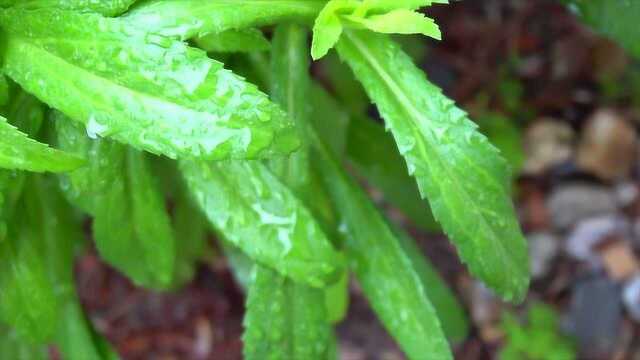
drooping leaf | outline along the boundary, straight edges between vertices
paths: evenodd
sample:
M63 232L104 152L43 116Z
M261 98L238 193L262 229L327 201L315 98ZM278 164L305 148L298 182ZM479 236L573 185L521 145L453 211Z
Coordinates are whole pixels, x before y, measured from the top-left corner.
M397 151L397 147L391 135L386 133L383 126L369 120L358 117L354 117L351 121L348 134L347 158L359 173L365 177L369 183L382 191L387 201L397 207L419 227L429 231L440 231L440 226L434 219L427 202L422 199L415 181L408 173L407 167L402 157Z
M637 40L640 36L640 29L637 25L637 20L640 15L640 3L636 1L626 0L619 1L601 0L562 0L581 18L598 32L610 37L618 42L637 58L640 57L640 44Z
M399 150L407 162L409 171L416 179L422 195L428 199L435 217L457 247L462 260L466 262L471 272L480 278L506 299L517 301L524 297L529 281L529 276L526 244L513 210L510 195L510 173L506 162L461 110L436 87L426 80L424 74L399 47L385 36L368 32L348 31L338 45L339 54L350 65L376 105L395 138Z
M229 0L204 1L199 0L150 0L139 2L123 19L134 26L139 26L148 31L168 36L173 36L182 39L188 39L195 36L253 27L258 27L288 21L295 21L310 22L315 18L324 4L325 0L245 0L241 1Z
M49 147L49 146L31 139L25 134L7 122L5 118L0 116L0 168L15 170L24 170L36 172L62 172L76 169L84 164L83 159Z
M199 37L194 40L198 47L208 52L217 52L221 53L232 52L249 52L269 50L271 45L269 41L260 30L252 28L237 30L229 30L219 33L212 33Z
M83 14L67 11L45 10L24 11L18 10L5 10L0 13L0 23L5 31L7 40L4 61L5 71L10 77L47 104L86 126L89 134L94 137L109 137L143 150L172 157L194 157L212 159L241 158L255 158L290 152L298 146L298 140L290 122L280 108L271 102L253 86L222 67L222 64L208 58L203 51L188 47L184 43L127 26L119 19L105 18L95 14Z
M322 286L335 280L337 273L342 266L342 260L310 213L297 197L269 171L265 165L257 161L237 161L210 163L182 161L181 168L191 192L213 226L233 244L241 249L251 258L257 262L275 269L282 275L313 286Z
M57 9L74 10L82 12L92 12L99 13L106 16L113 16L118 15L126 11L136 0L50 0L0 0L0 7L10 7L27 10L50 8Z
M61 179L61 184L67 198L94 217L93 230L96 243L100 255L109 263L128 276L139 285L163 290L172 284L175 264L175 240L161 191L152 174L145 154L117 143L104 139L89 139L77 125L63 116L57 116L56 123L58 140L62 148L70 152L84 154L90 165L70 173Z
M361 189L347 176L319 138L314 137L314 163L322 172L324 181L342 221L340 228L345 241L344 244L351 267L372 307L388 331L397 341L410 359L453 359L450 350L435 310L428 297L428 293L415 270L410 259L385 221Z
M263 266L257 265L255 271L254 280L250 287L247 302L244 323L245 331L243 337L245 359L250 360L275 359L326 359L328 355L331 331L329 326L318 326L318 324L326 324L326 314L322 290L313 288L294 282Z
M64 321L61 321L59 328L56 334L56 344L66 360L115 360L119 358L102 337L96 334L89 321L84 314L80 305L77 301L70 301L65 305L64 312Z

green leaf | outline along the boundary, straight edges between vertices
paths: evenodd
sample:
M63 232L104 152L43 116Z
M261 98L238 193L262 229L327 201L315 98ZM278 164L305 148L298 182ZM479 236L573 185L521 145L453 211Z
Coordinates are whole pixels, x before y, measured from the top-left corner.
M404 252L409 258L415 271L420 279L424 288L427 289L428 297L436 311L443 329L448 338L455 343L460 342L465 339L469 331L469 327L468 320L463 307L433 266L422 254L423 252L412 238L401 229L397 227L391 226Z
M275 269L282 275L307 284L318 287L334 281L343 265L341 257L334 249L311 214L294 194L273 174L259 161L239 161L208 163L182 161L181 168L191 192L213 226L229 241L257 262Z
M318 60L327 54L329 50L337 44L343 32L344 28L365 29L383 33L416 34L421 34L441 40L441 34L439 28L433 20L414 10L422 6L441 1L397 1L391 2L387 0L379 1L331 0L324 7L317 18L313 29L314 33L311 53L314 60Z
M19 360L50 360L49 356L45 346L31 344L20 338L16 332L8 328L0 327L0 352L6 359Z
M327 310L327 319L330 323L335 324L341 322L346 317L349 305L349 272L345 270L338 281L324 290L325 294L325 302Z
M114 178L105 177L101 180L109 185L109 190L96 198L95 216L93 225L96 244L100 254L106 261L127 275L138 285L163 290L172 284L175 264L175 241L168 214L165 209L164 199L151 173L144 154L132 149L117 149L115 157L106 159L113 162Z
M16 9L27 10L50 8L56 9L75 10L83 12L92 12L99 13L106 16L116 16L126 11L136 0L54 0L0 0L0 7L11 7Z
M134 26L138 26L148 31L168 36L174 36L182 39L186 39L210 33L220 33L225 31L264 26L289 21L311 22L325 4L325 0L219 0L213 1L191 0L151 0L141 2L124 16L124 20Z
M407 167L402 157L397 151L397 147L391 135L386 133L383 126L370 120L359 117L354 117L349 128L348 137L347 157L350 163L354 166L358 173L364 176L370 184L382 191L387 201L397 207L419 227L429 231L440 231L440 226L434 219L426 202L422 200L416 182L408 173Z
M364 193L343 171L319 138L314 137L314 163L322 172L324 181L342 221L340 228L345 241L345 248L351 269L355 274L370 304L386 328L406 353L410 359L453 359L434 308L428 297L428 292L415 270L410 259L385 221Z
M564 0L576 14L597 31L617 41L631 53L634 57L640 57L640 44L637 40L640 36L640 29L637 25L637 20L640 16L640 3L636 1L585 0Z
M493 288L507 300L519 301L525 296L529 281L527 246L512 208L510 183L511 175L506 162L461 110L436 87L426 80L423 73L398 46L386 37L368 32L348 31L338 45L339 54L350 65L381 113L407 163L409 171L416 179L422 195L428 199L435 217L457 247L461 258L466 262L471 272Z
M348 130L350 126L350 120L349 116L343 109L336 99L335 99L325 90L317 84L313 84L310 95L312 103L311 109L310 120L314 127L319 133L320 137L326 140L328 145L334 153L340 156L344 154L347 147L347 142Z
M199 37L195 38L195 44L200 48L208 52L217 52L221 53L232 52L244 52L265 51L270 49L271 45L269 41L259 29L252 28L237 30L229 30L219 33L212 33Z
M107 343L107 349L103 349L101 343L106 341L96 334L89 321L85 316L80 305L77 301L69 301L66 305L64 311L64 321L61 321L56 337L56 343L65 359L72 360L96 360L119 359Z
M185 185L180 182L178 195L175 199L175 207L173 211L173 230L175 241L175 247L176 255L174 281L175 285L179 286L184 285L192 279L196 271L197 262L203 258L208 247L207 240L207 235L209 226L207 220L202 214L197 206L189 195Z
M420 34L432 37L439 40L441 39L441 33L438 26L433 19L427 17L420 13L414 11L403 9L398 9L382 15L373 15L366 18L362 18L354 15L348 16L344 16L344 18L362 27L379 33L396 34Z
M26 134L9 124L6 119L0 116L0 168L38 172L61 172L75 169L83 165L83 159L51 148L46 144L41 143L29 138Z
M55 118L57 137L61 147L69 152L81 154L87 158L89 166L66 174L61 180L61 187L70 201L94 217L93 230L98 251L105 260L132 279L136 284L156 289L165 289L172 284L175 270L176 243L162 193L152 173L145 154L117 143L104 139L91 140L75 123L58 113Z
M343 30L343 26L338 16L329 8L325 8L318 17L314 25L314 33L311 50L311 55L314 60L317 60L325 56L331 48L335 46L339 40Z
M243 337L244 347L244 358L248 360L279 359L327 359L331 334L331 330L326 320L326 315L322 290L309 287L284 278L274 271L262 266L256 266L254 279L249 291L244 322L245 330Z
M12 326L24 337L34 342L44 343L54 335L62 315L62 309L66 301L75 296L72 276L73 252L82 239L79 223L50 182L37 175L30 175L26 181L24 194L10 223L8 239L0 244L0 260L3 267L0 271L0 285L3 290L0 294L0 315L4 321Z
M255 158L288 153L300 145L290 121L283 112L255 87L222 67L222 64L208 58L204 52L168 38L137 30L117 19L104 18L99 15L49 10L29 11L5 10L0 13L0 23L7 34L4 61L6 73L28 91L74 120L86 125L88 134L94 137L107 136L140 149L172 157L194 157L210 159Z

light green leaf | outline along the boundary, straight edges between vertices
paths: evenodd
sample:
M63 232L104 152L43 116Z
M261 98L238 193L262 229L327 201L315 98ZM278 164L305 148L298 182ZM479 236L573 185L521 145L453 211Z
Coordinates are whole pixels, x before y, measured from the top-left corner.
M295 283L281 276L276 272L265 267L257 265L255 271L254 279L249 291L244 322L245 331L243 336L244 348L244 358L248 360L279 359L326 359L328 355L330 339L332 335L331 330L326 320L326 315L322 290Z
M385 196L385 200L397 207L417 226L427 231L440 231L440 226L434 219L428 205L421 197L416 182L408 173L408 169L402 157L397 151L397 147L391 135L384 132L384 126L377 124L369 119L364 119L360 117L354 117L349 128L348 135L347 157L350 163L354 166L358 173L364 176L370 184L382 191Z
M364 0L359 11L361 12L365 10L369 13L386 13L398 9L415 10L435 4L447 4L449 0Z
M249 52L270 50L271 45L269 41L259 29L252 28L237 30L229 30L219 33L212 33L199 37L195 38L195 44L200 48L208 52L217 52L221 53L232 52Z
M183 39L187 39L212 33L220 33L225 31L264 26L289 21L311 22L320 11L325 4L325 0L219 0L213 1L191 0L150 0L141 2L124 16L124 21L134 26L138 26L148 31L168 36L173 36Z
M61 172L76 169L84 164L83 159L49 147L47 144L41 143L29 138L26 134L9 124L6 119L0 116L0 168L38 172Z
M317 60L325 56L331 48L333 48L339 40L343 30L343 26L338 16L334 12L329 11L325 8L318 17L314 25L314 33L311 50L312 59Z
M515 215L511 201L510 173L506 162L461 110L436 87L426 80L423 73L397 45L383 35L368 32L348 31L338 45L339 55L349 63L357 77L364 85L394 136L400 152L407 162L409 171L416 179L422 195L428 199L435 217L457 247L462 260L466 262L470 270L506 299L517 301L524 297L529 283L529 276L526 244Z
M397 341L410 359L453 359L448 344L433 306L429 300L428 293L413 267L412 262L385 221L361 189L347 176L319 138L314 137L314 164L322 171L323 179L342 221L340 228L345 241L344 245L349 259L351 269L355 274L370 304L388 331Z
M640 27L637 26L637 20L640 16L640 2L627 0L626 1L596 0L564 0L576 14L597 31L617 41L637 58L640 57L640 43L637 39L640 38Z
M366 29L382 33L421 34L439 39L441 35L439 28L432 19L428 18L414 10L422 6L441 1L396 1L392 2L387 0L379 1L331 0L324 7L316 20L313 30L314 34L311 53L314 60L318 60L326 55L330 49L334 47L339 40L345 28Z
M349 304L349 272L345 270L338 281L324 290L325 294L325 302L327 309L327 321L333 324L341 322L347 315Z
M92 12L99 13L106 16L116 16L126 11L136 0L49 0L0 0L0 7L12 7L18 9L28 10L48 8L58 9L73 10L84 12Z
M233 244L241 249L251 258L257 262L275 269L283 275L312 286L323 286L336 280L337 274L342 266L342 260L310 213L286 186L259 161L242 161L220 162L210 164L182 161L181 168L191 192L213 226Z
M222 64L208 58L204 52L168 38L136 30L117 19L106 18L93 14L82 14L66 11L41 10L37 11L3 10L0 14L0 23L5 31L7 41L4 59L5 71L14 80L43 101L86 126L88 134L94 137L109 137L143 150L172 157L194 157L210 159L244 158L256 158L288 153L298 147L299 142L290 121L283 112L255 87L223 68Z
M374 15L364 18L352 15L345 15L343 17L353 23L375 32L391 34L420 34L432 37L439 40L441 39L441 33L439 28L433 19L427 17L420 13L414 11L403 9L397 9L381 15Z

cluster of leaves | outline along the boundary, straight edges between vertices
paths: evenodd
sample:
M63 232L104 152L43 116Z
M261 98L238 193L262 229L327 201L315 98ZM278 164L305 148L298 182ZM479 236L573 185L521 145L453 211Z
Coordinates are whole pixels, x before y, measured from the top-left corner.
M576 358L576 351L575 346L572 340L559 332L559 321L558 316L552 307L542 304L535 304L528 311L526 325L522 325L514 315L508 313L504 314L502 327L506 334L506 342L500 353L500 359L505 360L531 359L532 360L570 360Z
M239 280L247 289L244 347L246 359L335 359L337 344L331 327L344 317L348 302L348 278L353 274L383 324L411 359L452 359L448 342L463 339L467 326L463 310L411 238L385 218L343 166L345 161L423 228L441 227L453 242L470 271L507 300L518 301L524 297L529 281L526 245L516 219L510 197L510 171L507 162L460 109L437 88L386 33L418 33L440 37L436 24L414 10L442 1L324 0L0 0L3 49L2 57L4 118L0 125L0 248L0 319L8 327L2 345L7 352L34 359L43 351L33 344L56 343L68 359L100 359L117 357L92 329L79 307L72 280L72 259L84 245L81 219L91 216L93 238L100 256L138 285L157 290L173 290L189 280L197 260L206 252L208 230L215 232ZM310 77L309 31L313 27L312 57L319 58L335 45L343 64L331 55L324 59L330 92ZM367 118L368 98L376 104L385 126ZM59 172L56 176L36 173Z

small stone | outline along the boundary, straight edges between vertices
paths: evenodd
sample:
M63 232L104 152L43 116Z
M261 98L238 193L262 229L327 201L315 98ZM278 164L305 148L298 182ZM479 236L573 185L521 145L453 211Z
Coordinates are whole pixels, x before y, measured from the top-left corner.
M615 194L619 207L624 208L631 207L629 206L633 205L638 198L639 193L638 188L635 183L629 182L623 182L616 185L615 190Z
M624 218L614 215L605 215L582 220L577 224L566 240L565 249L569 255L578 260L588 262L594 267L598 267L602 265L602 260L596 251L596 247L611 238L629 233L629 224Z
M610 278L617 281L624 280L629 278L638 272L639 268L638 261L634 253L630 242L626 241L620 237L616 237L606 242L598 247L598 252L604 264L605 269Z
M573 226L581 220L600 215L615 213L618 209L615 195L608 187L584 182L572 182L562 184L556 187L548 198L547 203L551 216L552 222L555 228L561 231L567 231Z
M528 242L529 246L531 275L533 279L538 279L547 275L550 269L553 260L557 254L559 249L558 240L553 234L546 232L540 232L527 235Z
M526 130L524 142L525 158L527 159L524 166L523 173L531 175L539 175L553 166L561 163L571 158L573 154L575 134L572 128L565 123L549 118L543 118L537 120Z
M474 281L471 291L471 315L474 323L480 330L480 334L483 340L487 342L492 343L500 339L502 335L499 324L500 324L502 304L492 291L479 281Z
M637 274L627 282L624 286L623 293L622 297L625 308L633 320L640 323L640 274Z
M634 164L637 150L637 137L635 129L632 124L616 111L609 109L602 109L595 112L588 120L580 141L577 154L577 163L580 168L599 177L604 180L611 181L622 179L629 175Z
M580 281L573 288L572 296L567 324L567 329L578 341L581 355L580 359L594 359L607 358L615 349L622 322L622 304L618 285L604 275L594 275Z

